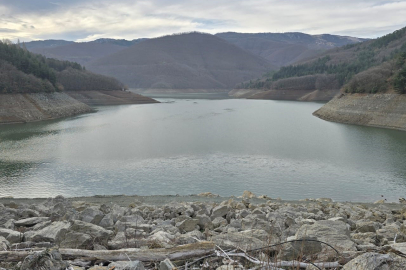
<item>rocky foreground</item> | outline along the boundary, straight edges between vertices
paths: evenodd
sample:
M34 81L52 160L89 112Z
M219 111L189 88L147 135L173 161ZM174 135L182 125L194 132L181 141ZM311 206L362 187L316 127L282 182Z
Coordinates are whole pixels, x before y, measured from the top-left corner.
M104 269L108 270L131 269L328 269L406 269L406 206L402 204L388 204L381 201L375 204L363 204L334 202L329 199L308 200L299 202L285 202L271 199L264 196L257 198L251 192L244 192L243 197L223 199L210 193L200 194L187 201L178 196L157 202L127 197L127 205L117 204L113 197L94 197L83 200L75 198L67 199L62 196L41 200L0 199L0 269L53 269Z

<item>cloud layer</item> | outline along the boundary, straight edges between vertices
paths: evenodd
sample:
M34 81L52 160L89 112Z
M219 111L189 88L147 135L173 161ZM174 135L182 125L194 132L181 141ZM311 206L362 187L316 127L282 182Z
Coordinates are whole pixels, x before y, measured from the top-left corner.
M146 37L153 37L180 32L197 31L215 33L228 31L243 32L303 32L311 34L318 34L327 33L371 38L380 36L406 26L406 17L403 13L406 9L406 1L351 0L291 0L287 1L279 0L204 0L142 0L138 1L126 0L109 1L105 0L72 0L66 1L28 0L10 1L0 0L0 38L25 41L43 39L62 39L78 41L88 41L104 37L131 39Z

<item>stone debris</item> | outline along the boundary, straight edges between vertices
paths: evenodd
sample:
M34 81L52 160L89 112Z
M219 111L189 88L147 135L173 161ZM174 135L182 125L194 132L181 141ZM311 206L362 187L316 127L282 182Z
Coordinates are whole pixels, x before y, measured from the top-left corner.
M221 250L235 250L245 252L251 250L258 249L257 253L249 254L262 261L292 261L305 258L316 262L330 262L337 261L347 269L406 269L406 263L403 257L406 252L406 207L401 204L389 204L381 202L377 204L365 204L334 202L330 199L325 198L294 202L286 202L263 196L259 198L246 190L241 198L233 198L222 201L208 193L200 194L196 197L205 197L205 201L187 202L173 201L163 205L151 205L136 201L127 207L112 204L96 204L69 200L61 196L48 199L41 203L28 205L15 202L0 204L0 247L1 251L24 250L45 250L34 252L19 263L19 269L39 269L32 266L42 264L42 269L122 269L178 269L179 264L163 258L156 266L139 261L119 261L115 262L89 261L85 262L62 260L58 249L79 249L101 251L124 249L151 250L162 248L175 248L181 245L209 241L215 244ZM234 269L244 269L236 262L224 256L220 259L211 257L195 264L193 269L225 269L230 266ZM16 262L12 265L0 261L0 269L14 269ZM260 252L261 248L266 248L272 246L267 252Z

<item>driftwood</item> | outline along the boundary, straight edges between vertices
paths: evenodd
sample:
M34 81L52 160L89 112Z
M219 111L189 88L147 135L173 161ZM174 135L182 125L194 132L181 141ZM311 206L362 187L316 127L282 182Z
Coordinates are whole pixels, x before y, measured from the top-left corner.
M215 249L215 245L210 242L201 242L190 244L164 249L166 248L144 250L136 249L105 250L99 250L95 251L93 250L71 249L59 249L63 259L66 260L80 259L82 261L92 261L96 260L113 261L117 261L138 260L144 262L162 261L168 258L171 260L186 260L195 257L204 256L213 253ZM24 260L24 258L32 252L26 251L0 251L0 261L9 262L15 262ZM33 252L39 251L37 250Z

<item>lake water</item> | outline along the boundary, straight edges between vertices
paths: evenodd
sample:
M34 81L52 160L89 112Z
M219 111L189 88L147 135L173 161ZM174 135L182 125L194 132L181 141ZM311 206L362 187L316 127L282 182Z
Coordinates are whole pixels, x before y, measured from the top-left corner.
M258 195L265 194L272 198L293 199L328 197L338 201L373 201L381 199L381 194L391 202L406 195L406 132L330 123L312 116L312 112L318 109L323 104L278 101L248 100L159 99L161 104L100 107L97 112L63 120L16 125L0 125L0 196L28 197L71 196L86 196L99 194L160 195L178 194L182 195L195 194L207 191L225 196L233 195L240 196L244 190L249 190Z

